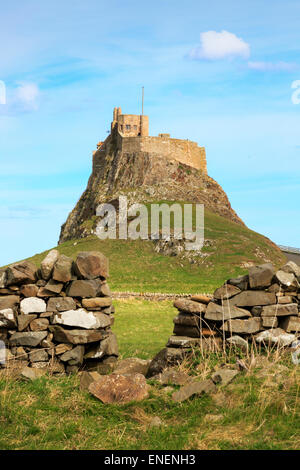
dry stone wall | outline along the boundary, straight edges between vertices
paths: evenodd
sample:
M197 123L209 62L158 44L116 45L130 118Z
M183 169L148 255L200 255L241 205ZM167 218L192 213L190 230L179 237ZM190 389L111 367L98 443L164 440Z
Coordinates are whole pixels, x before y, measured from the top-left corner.
M109 370L110 365L118 359L118 347L116 338L111 330L114 320L114 308L112 303L110 290L106 280L108 276L108 259L99 252L80 252L75 262L66 256L62 255L56 250L51 250L41 264L41 268L37 270L36 266L28 261L20 262L0 271L0 339L2 346L2 366L6 367L15 366L42 369L48 368L55 373L65 372L69 373L74 372L83 367L89 370Z
M281 347L290 346L300 335L300 267L292 262L288 262L277 272L270 263L259 266L250 267L249 274L235 279L230 279L214 292L213 298L202 295L191 296L190 299L176 299L174 305L178 310L178 314L174 319L174 331L168 342L167 347L175 347L188 348L194 346L198 346L208 350L220 349L226 345L234 345L243 349L247 349L251 341L263 345L277 345Z

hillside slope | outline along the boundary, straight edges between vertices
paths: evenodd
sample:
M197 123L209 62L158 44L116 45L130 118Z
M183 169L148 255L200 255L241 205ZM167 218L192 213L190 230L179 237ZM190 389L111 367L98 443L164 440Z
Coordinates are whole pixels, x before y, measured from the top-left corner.
M136 240L100 240L94 236L63 242L57 248L61 253L74 258L79 251L92 250L98 250L102 252L109 258L111 279L110 284L113 291L147 292L182 293L212 292L226 279L246 272L249 264L259 264L269 261L280 267L285 261L285 257L277 247L270 240L240 224L233 222L206 209L205 214L205 245L201 253L192 263L187 259L181 256L166 256L155 251L155 245L152 241ZM29 258L38 265L47 252L45 252Z

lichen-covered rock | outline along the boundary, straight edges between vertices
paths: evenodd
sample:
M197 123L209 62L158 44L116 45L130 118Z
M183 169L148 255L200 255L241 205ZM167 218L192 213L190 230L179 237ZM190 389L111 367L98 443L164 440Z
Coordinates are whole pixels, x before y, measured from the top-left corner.
M270 344L274 344L282 347L291 345L296 339L296 336L293 334L289 334L281 328L277 328L275 329L266 330L256 335L255 339L257 343L262 344L266 344L266 345Z
M61 312L71 310L75 310L76 306L75 300L71 297L53 297L48 300L47 307L47 311L52 312Z
M39 345L42 341L44 339L48 336L46 331L39 331L37 332L19 332L13 333L11 337L10 338L10 344L13 346L24 346L35 347Z
M145 377L141 374L129 374L125 375L112 373L111 375L103 376L97 381L90 384L88 390L97 398L104 403L128 403L132 401L140 401L148 397L149 391L149 386L146 381Z

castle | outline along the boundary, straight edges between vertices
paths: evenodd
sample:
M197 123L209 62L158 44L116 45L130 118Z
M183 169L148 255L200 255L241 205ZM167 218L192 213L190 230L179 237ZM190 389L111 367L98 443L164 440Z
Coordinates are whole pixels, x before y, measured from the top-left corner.
M101 167L103 160L108 152L110 142L114 138L117 147L117 151L128 154L145 153L151 157L153 155L158 156L164 159L175 160L181 163L200 170L203 174L207 174L206 156L205 147L199 147L197 143L189 140L175 139L170 137L170 134L159 134L157 137L149 136L149 118L145 115L140 115L122 114L120 106L119 108L114 108L113 115L113 120L111 124L111 133L104 142L98 142L97 149L93 154L93 173L97 173L97 168Z

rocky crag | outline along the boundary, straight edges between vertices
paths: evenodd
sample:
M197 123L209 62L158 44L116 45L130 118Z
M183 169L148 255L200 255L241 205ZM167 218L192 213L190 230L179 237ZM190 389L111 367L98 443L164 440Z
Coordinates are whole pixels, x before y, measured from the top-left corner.
M129 151L123 150L120 144L120 136L117 129L113 129L105 142L101 144L93 156L94 162L93 171L89 179L87 187L76 205L61 228L59 243L76 238L82 238L91 234L96 224L96 209L99 203L116 201L120 194L126 195L130 204L134 202L144 203L162 201L180 201L204 204L206 208L219 215L239 224L245 225L232 208L227 196L219 184L210 177L203 171L171 158L164 158L157 153L149 151Z
M117 340L111 329L114 319L113 315L114 309L112 303L110 290L106 280L108 276L108 259L99 252L79 252L76 262L52 249L41 263L41 268L37 270L35 265L27 261L12 265L0 271L0 365L18 370L30 379L40 371L44 372L48 370L53 373L72 373L83 367L89 370L100 369L106 372L118 356Z

